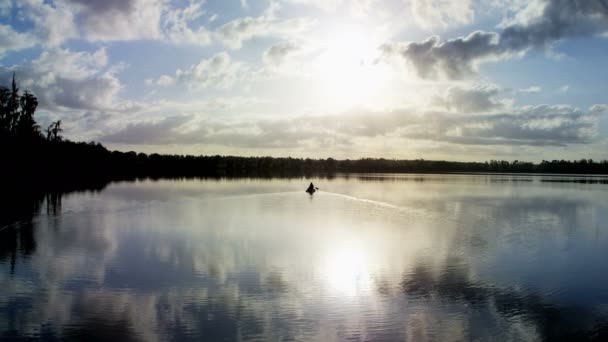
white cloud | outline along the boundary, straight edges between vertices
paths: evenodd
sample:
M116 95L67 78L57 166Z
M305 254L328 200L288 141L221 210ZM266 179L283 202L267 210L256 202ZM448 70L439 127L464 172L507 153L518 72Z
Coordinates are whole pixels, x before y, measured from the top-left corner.
M65 49L56 48L42 52L40 56L31 62L31 68L35 73L52 75L53 79L56 76L76 80L81 80L91 76L99 72L101 68L105 67L108 63L108 57L105 49L101 48L94 52L75 52ZM49 80L41 79L40 81L44 84Z
M298 4L315 7L325 11L335 11L339 6L343 4L344 0L284 0L288 3Z
M156 80L151 82L160 86L168 86L176 84L183 84L190 88L226 88L231 86L238 81L248 78L248 68L242 63L233 61L228 53L222 52L207 59L203 59L198 63L185 70L178 69L173 76L169 75L162 75Z
M24 0L17 3L21 19L33 23L35 35L41 43L51 46L59 46L69 39L79 38L94 42L101 41L157 40L181 44L207 45L215 40L229 47L236 49L240 48L244 42L257 37L272 37L287 38L303 32L310 28L315 21L309 18L294 18L280 19L276 15L280 8L278 2L272 2L259 17L239 17L222 25L215 31L210 31L200 22L205 13L205 2L189 0L184 7L167 0L55 0L50 2L42 0ZM208 21L213 22L219 17L216 13L209 17ZM5 49L22 47L14 43Z
M263 60L267 65L274 66L278 66L282 64L289 55L294 53L298 51L299 47L295 43L289 42L282 42L272 46L265 51L263 55Z
M455 86L448 88L444 95L435 98L435 103L451 111L459 113L485 113L494 112L505 108L508 102L500 96L502 92L501 89L494 85L478 85L471 87Z
M175 78L172 77L168 75L162 75L158 78L159 79L150 83L155 84L162 86L169 86L175 84Z
M359 19L375 15L387 16L385 15L390 14L393 5L390 1L380 0L281 0L287 4L312 7L328 13L335 13L339 12L343 15L347 13L353 17ZM400 8L403 6L397 6Z
M82 110L115 111L124 109L127 104L118 102L117 96L122 87L121 81L115 76L116 68L108 67L108 59L105 49L99 49L93 52L75 52L67 49L55 48L44 52L36 59L30 62L10 68L4 68L0 69L3 79L8 79L13 72L15 72L21 88L30 90L39 100L41 109L56 111Z
M37 44L37 40L34 36L29 33L23 33L14 31L10 26L6 25L0 24L0 57L2 57L6 52L11 51L15 51L24 49L29 48Z
M40 0L24 0L16 3L22 19L31 22L34 27L34 33L44 45L58 46L70 39L81 38L90 41L119 41L147 39L168 41L174 43L183 43L205 45L211 43L211 34L203 25L190 25L206 13L203 9L204 2L190 0L185 7L174 7L170 1L164 0L55 0L51 2Z
M425 139L468 145L508 145L547 146L567 146L573 144L588 144L593 142L597 136L597 116L604 113L590 109L587 113L570 106L539 105L516 108L511 112L502 114L450 116L436 113L427 118L428 123L419 123L405 129L402 134L410 138Z
M235 19L220 26L215 33L216 39L225 45L233 49L240 49L244 42L257 37L269 37L288 38L304 32L312 27L316 21L309 18L300 18L278 19L275 14L279 9L278 3L271 3L268 9L261 15L257 17L243 17Z
M523 93L527 93L534 94L542 92L542 88L538 86L530 86L530 87L522 89L519 89L518 92Z
M564 85L562 86L557 90L561 93L565 93L569 91L570 87L569 85Z
M169 41L176 43L184 43L202 45L206 45L211 43L212 35L204 26L200 26L196 29L190 28L189 23L202 17L205 12L202 7L204 3L200 2L192 2L189 5L182 9L176 9L168 10L164 15L162 25L164 34Z
M11 12L12 8L12 1L6 0L2 0L4 1L0 1L0 16L9 16Z
M595 106L584 112L570 106L539 105L515 108L494 114L465 114L427 111L413 108L393 111L353 111L337 115L306 115L285 119L265 119L230 121L208 118L200 118L192 115L168 118L150 122L133 123L101 138L102 141L127 144L210 144L246 148L295 148L325 145L329 147L345 146L362 147L354 145L363 138L367 142L377 139L403 139L440 142L461 145L546 146L564 146L593 143L597 136L597 124L599 116L605 114L606 106Z
M474 15L473 7L470 0L411 0L411 9L417 23L423 28L446 27L451 24L468 24L472 22Z
M40 41L46 45L55 46L59 46L65 41L78 36L78 32L75 23L75 18L69 7L59 2L52 6L43 0L24 0L15 2L20 13L20 16L32 22L34 29L34 34L39 37Z
M161 35L159 24L162 12L163 1L158 0L64 0L66 3L73 4L72 8L82 22L82 29L88 40L95 41L120 40L147 39L158 39Z

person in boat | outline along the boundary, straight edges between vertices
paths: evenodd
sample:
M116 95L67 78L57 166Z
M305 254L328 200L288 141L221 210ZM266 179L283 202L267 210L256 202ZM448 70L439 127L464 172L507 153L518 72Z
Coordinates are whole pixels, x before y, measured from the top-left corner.
M315 187L312 182L311 182L307 190L305 191L311 194L313 194L318 188Z

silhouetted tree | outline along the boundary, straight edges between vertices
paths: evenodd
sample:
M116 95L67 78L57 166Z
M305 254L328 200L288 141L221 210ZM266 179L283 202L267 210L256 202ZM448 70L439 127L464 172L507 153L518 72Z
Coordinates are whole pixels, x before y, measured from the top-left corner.
M46 130L47 136L47 140L50 141L61 141L62 139L63 138L59 135L63 130L61 127L61 120L57 120L59 121L52 122L48 127Z
M9 120L10 128L9 126L10 131L14 133L17 123L19 115L19 89L16 84L15 74L13 73L12 85L8 105Z
M17 86L15 74L13 74L12 84L10 89L4 87L0 87L0 134L4 135L15 136L22 138L27 138L31 139L40 137L40 129L34 118L34 114L38 105L38 100L33 94L27 91L22 95L19 94L19 89Z
M39 128L35 121L33 116L38 105L38 101L36 97L27 91L20 97L20 110L18 113L18 117L16 129L16 135L24 137L36 137L40 135Z
M9 89L5 87L0 87L0 134L6 134L10 133L10 124L11 122L9 106L9 102L11 95L11 93Z
M10 134L15 134L15 131L17 124L19 116L19 90L16 85L15 74L13 74L12 86L11 89L3 87L0 90L1 111L2 125L2 132Z

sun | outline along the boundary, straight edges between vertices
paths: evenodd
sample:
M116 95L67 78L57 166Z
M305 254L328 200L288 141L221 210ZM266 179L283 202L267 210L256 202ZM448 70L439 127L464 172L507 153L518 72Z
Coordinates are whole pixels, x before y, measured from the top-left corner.
M335 107L343 107L373 104L374 100L381 94L388 79L389 73L385 66L378 62L380 41L376 39L371 31L361 27L350 25L342 25L328 31L323 40L323 48L315 63L315 73L319 83L319 89L325 98L326 103Z

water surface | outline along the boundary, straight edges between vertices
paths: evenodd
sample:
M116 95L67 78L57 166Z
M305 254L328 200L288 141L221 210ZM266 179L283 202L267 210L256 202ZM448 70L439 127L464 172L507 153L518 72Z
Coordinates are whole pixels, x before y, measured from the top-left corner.
M311 179L322 190L311 196L304 192L310 179L169 180L113 183L100 191L87 191L22 199L4 212L0 236L0 339L167 340L377 341L548 340L607 340L608 334L608 185L603 177L487 175L390 175L380 174Z

